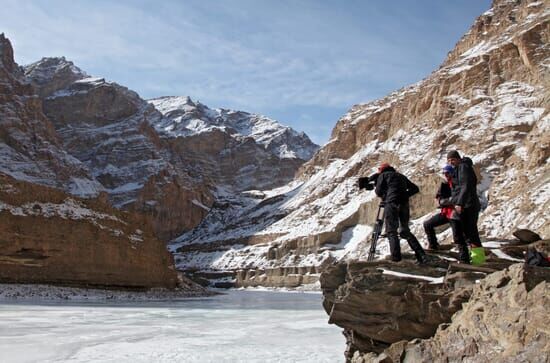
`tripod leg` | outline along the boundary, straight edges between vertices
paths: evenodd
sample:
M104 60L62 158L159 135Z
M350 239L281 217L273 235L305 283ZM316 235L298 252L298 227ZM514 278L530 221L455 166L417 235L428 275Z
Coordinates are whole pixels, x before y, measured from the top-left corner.
M378 208L376 221L375 223L371 240L371 244L367 258L367 261L373 261L375 257L377 244L382 232L383 224L384 206L381 202Z

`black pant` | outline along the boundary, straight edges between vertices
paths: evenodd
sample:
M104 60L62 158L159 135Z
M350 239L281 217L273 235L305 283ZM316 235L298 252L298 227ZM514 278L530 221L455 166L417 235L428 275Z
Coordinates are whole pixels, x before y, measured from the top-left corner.
M460 216L460 221L462 224L464 234L466 238L466 242L474 246L478 247L482 246L477 225L479 214L479 208L464 208Z
M453 236L454 243L460 245L466 245L463 228L461 222L458 220L453 219L449 219L444 215L439 213L426 220L423 225L430 246L438 246L437 237L435 231L435 227L443 225L449 223L451 227Z
M401 254L399 236L407 240L412 250L414 251L417 258L422 257L425 253L417 239L410 230L408 225L410 217L409 202L399 203L393 203L385 203L385 207L384 218L386 226L386 234L389 240L391 255L394 260L401 260Z

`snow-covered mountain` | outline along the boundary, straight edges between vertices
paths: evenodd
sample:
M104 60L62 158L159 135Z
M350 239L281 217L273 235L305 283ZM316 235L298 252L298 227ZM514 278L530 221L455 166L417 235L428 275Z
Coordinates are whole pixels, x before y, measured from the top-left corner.
M197 225L204 217L215 200L250 189L270 188L282 185L292 179L299 168L319 148L308 137L265 117L238 111L212 110L199 103L195 104L190 99L174 97L155 100L150 103L140 98L138 94L114 82L90 76L71 62L62 58L44 58L25 67L23 79L33 85L42 100L44 112L53 125L64 150L90 174L91 181L87 183L78 178L81 194L95 195L101 191L106 192L114 206L146 214L152 222L159 237L168 240ZM158 111L156 105L165 115Z
M171 246L179 268L200 272L205 277L221 276L240 285L294 286L315 281L323 267L335 260L359 258L368 250L367 239L379 203L373 192L361 191L357 188L357 177L371 174L382 161L389 161L421 187L421 194L412 198L414 231L422 238L421 221L435 211L434 196L438 185L440 168L445 164L447 150L456 149L473 159L480 176L479 193L485 207L479 219L482 238L509 237L514 228L529 228L547 236L550 232L550 176L548 162L550 146L550 119L548 113L548 93L550 56L549 11L544 2L495 0L491 9L480 16L439 68L420 82L397 91L382 99L354 106L336 124L330 141L303 167L300 175L285 187L246 195L235 208L214 208L199 227L174 240ZM441 234L442 239L449 238L449 230ZM381 243L382 253L387 244Z
M456 149L473 158L480 177L479 193L484 206L479 225L484 238L506 237L517 227L531 228L543 235L550 234L548 156L550 151L548 104L550 49L548 45L550 12L544 2L495 0L491 9L479 17L437 70L421 81L373 102L355 105L336 124L330 141L319 152L307 137L264 117L239 111L215 110L185 97L169 97L147 101L121 85L90 76L64 58L46 58L22 69L13 62L13 51L6 38L0 35L0 171L15 178L60 188L71 193L90 196L105 191L115 206L144 214L158 237L170 242L179 268L198 272L207 277L219 276L240 286L256 285L291 286L315 282L324 266L336 260L359 258L367 249L366 241L378 202L373 193L357 189L357 177L370 174L381 161L389 161L421 187L421 194L413 199L414 228L419 235L422 220L435 210L433 197L447 150ZM440 236L449 239L448 230Z
M231 204L235 200L234 196L245 191L278 187L292 180L301 166L318 150L318 146L311 142L307 136L266 117L245 112L220 109L213 110L198 102L194 102L188 97L163 97L148 101L164 114L163 119L154 119L151 123L165 142L169 144L174 156L173 163L193 169L201 177L211 181L216 186L215 197L219 204Z
M210 131L215 129L227 132L233 137L238 138L251 137L254 141L279 158L298 158L305 161L310 159L319 147L312 142L305 133L299 133L291 128L283 125L276 121L263 116L246 112L223 109L211 109L199 102L193 102L190 97L172 96L174 97L165 97L149 100L166 118L154 126L158 131L174 137L184 137Z
M263 143L257 142L254 138L219 129L178 137L156 130L156 126L172 122L136 93L116 83L90 76L65 58L46 58L25 67L16 65L10 41L0 34L0 216L3 232L9 239L0 258L3 268L2 280L26 282L68 282L123 286L175 286L176 282L169 255L157 238L167 240L197 225L208 212L215 199L256 186L278 186L291 179L304 161L294 155L309 158L312 152L310 139L272 121L251 115L252 123L271 126L254 132ZM74 195L100 199L81 200ZM123 212L112 209L109 204L127 211ZM290 140L294 145L286 145L284 140ZM20 230L30 231L23 237ZM293 151L282 156L283 150Z
M177 284L177 276L173 267L173 260L167 252L163 243L154 237L150 228L141 217L113 209L105 199L82 199L74 196L92 197L105 190L103 185L96 180L86 165L66 151L61 138L51 122L43 112L41 100L19 66L15 63L10 42L0 33L0 236L0 281L5 282L70 284L125 288L164 287L174 288Z
M205 210L196 206L192 201L196 200L206 204L211 203L211 194L206 185L190 175L187 167L175 167L171 162L171 153L151 124L163 118L161 113L134 92L114 82L109 82L102 78L91 77L65 58L45 58L24 68L27 77L41 95L44 112L52 122L65 150L87 167L94 179L108 195L114 206L143 213L152 221L157 235L164 240L195 226L205 214Z

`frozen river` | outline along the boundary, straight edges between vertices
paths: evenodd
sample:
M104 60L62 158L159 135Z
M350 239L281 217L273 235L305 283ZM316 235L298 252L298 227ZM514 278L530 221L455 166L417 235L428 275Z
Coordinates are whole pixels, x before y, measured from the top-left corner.
M247 291L231 291L226 295L175 302L161 302L102 304L78 303L0 303L0 362L232 362L342 362L345 344L340 328L326 324L328 318L321 306L321 294Z

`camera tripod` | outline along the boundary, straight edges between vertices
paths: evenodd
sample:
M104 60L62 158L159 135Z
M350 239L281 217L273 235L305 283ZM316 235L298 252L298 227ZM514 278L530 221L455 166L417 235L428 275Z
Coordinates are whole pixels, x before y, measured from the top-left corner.
M384 202L380 202L378 209L376 220L371 237L371 243L367 259L369 262L373 261L375 256L376 250L377 242L381 235L382 231L384 216Z

